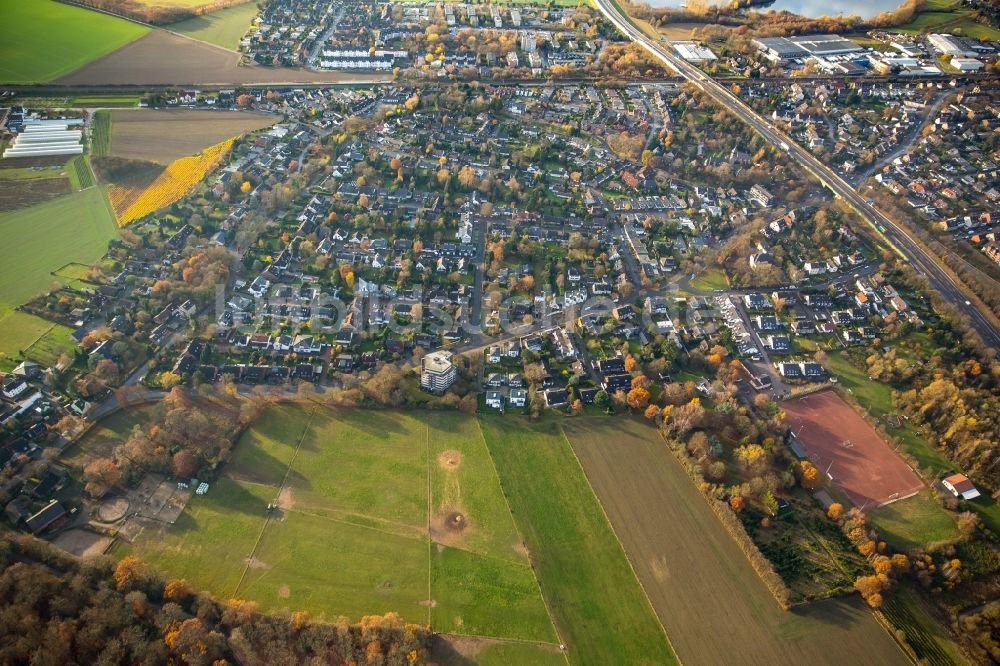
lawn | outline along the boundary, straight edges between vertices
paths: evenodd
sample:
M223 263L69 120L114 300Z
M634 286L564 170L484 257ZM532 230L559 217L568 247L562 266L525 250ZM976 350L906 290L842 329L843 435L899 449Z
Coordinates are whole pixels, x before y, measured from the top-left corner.
M0 234L5 240L0 246L0 303L20 305L62 281L51 273L71 262L92 264L105 254L108 242L116 236L117 228L100 188L91 188L30 207L0 214Z
M534 426L521 418L486 416L480 422L502 486L541 580L542 590L559 627L561 639L567 644L569 660L575 664L663 664L678 663L620 545L557 423L549 421Z
M728 286L728 281L723 270L716 268L708 268L700 273L690 282L690 286L694 289L705 291L713 291L721 289L726 289Z
M432 563L431 597L434 601L431 624L436 631L485 636L518 637L522 639L552 643L556 639L544 605L540 603L539 588L530 565L525 561L514 567L500 559L434 543L431 553Z
M27 358L47 367L55 366L62 355L66 354L72 357L76 348L76 342L71 338L72 328L59 324L50 324L49 329L32 345L28 348L26 354Z
M0 304L0 331L4 331L0 339L0 367L9 370L16 366L25 357L44 363L54 362L63 352L72 350L72 345L67 344L69 330L65 327L50 322L33 315L12 310L10 307Z
M960 536L955 522L930 494L931 490L926 490L916 495L892 503L867 512L870 521L879 531L881 537L896 548L906 550L920 547L929 548L938 543L954 541Z
M3 46L3 57L0 61L0 81L7 83L35 83L46 82L63 76L103 56L140 37L150 31L146 27L101 13L59 3L52 0L0 0L3 20L0 24L0 42Z
M169 29L193 38L230 49L236 49L240 41L249 29L252 21L258 12L256 3L250 2L244 4L215 11L198 16L170 25Z
M268 609L303 609L331 621L342 615L357 619L363 615L396 612L410 622L429 623L438 631L556 644L555 634L527 556L520 544L476 420L455 414L416 414L360 410L329 411L321 407L271 406L239 440L232 458L208 494L195 500L178 528L141 536L134 549L170 576L184 576L217 594L255 600ZM450 533L434 511L443 506L464 512L461 528ZM223 525L214 516L236 511L235 526ZM228 541L232 552L215 564L212 560ZM439 470L438 451L457 463ZM216 569L210 575L194 573L203 568ZM221 507L213 506L221 487ZM242 494L245 506L234 500Z
M564 429L611 521L683 664L718 664L735 662L764 664L819 663L858 663L905 664L909 661L858 598L824 600L783 612L752 568L733 538L727 533L689 477L654 429L642 422L598 417L568 421ZM716 630L720 621L725 621L725 631Z

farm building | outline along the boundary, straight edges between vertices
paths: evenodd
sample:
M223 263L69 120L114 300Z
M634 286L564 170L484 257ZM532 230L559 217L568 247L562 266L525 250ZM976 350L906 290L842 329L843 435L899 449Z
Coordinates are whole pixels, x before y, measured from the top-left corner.
M980 493L968 477L961 473L957 473L944 478L941 483L944 487L956 497L967 500L975 499L980 496Z

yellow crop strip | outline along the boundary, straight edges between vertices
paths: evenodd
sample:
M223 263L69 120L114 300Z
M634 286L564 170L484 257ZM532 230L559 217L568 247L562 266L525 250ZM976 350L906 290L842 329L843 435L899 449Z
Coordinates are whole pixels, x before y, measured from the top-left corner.
M173 162L145 189L134 188L125 186L112 186L109 192L110 199L115 210L120 227L126 225L175 202L187 194L211 171L215 168L232 146L234 139L228 139L206 149L197 155L181 158Z

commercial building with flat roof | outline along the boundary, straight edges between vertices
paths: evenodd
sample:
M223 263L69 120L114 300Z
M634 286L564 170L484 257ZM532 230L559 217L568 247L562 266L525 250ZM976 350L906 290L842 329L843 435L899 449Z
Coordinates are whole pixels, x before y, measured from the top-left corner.
M691 41L679 41L672 44L673 48L684 60L697 64L709 62L717 60L717 56L708 48Z
M784 61L802 58L809 56L824 56L841 55L859 52L864 50L860 45L837 35L829 34L825 35L812 35L792 37L762 38L754 40L754 44L760 49L767 58L773 61Z

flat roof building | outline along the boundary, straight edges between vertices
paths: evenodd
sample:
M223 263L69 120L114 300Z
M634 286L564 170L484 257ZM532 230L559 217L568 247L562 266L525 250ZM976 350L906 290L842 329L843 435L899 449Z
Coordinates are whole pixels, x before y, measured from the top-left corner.
M964 57L970 57L978 55L978 51L971 48L968 40L949 34L932 34L927 37L927 41L936 52L945 55Z
M773 61L784 61L802 58L809 56L830 56L861 52L865 50L859 45L838 35L827 34L790 37L762 38L754 40L754 44L758 46L766 57Z
M424 390L438 393L446 390L454 383L457 371L452 361L453 355L450 351L441 350L426 354L422 359L421 380L421 385Z
M717 56L708 48L691 41L680 41L672 43L673 49L685 60L697 64L709 62L717 60Z

